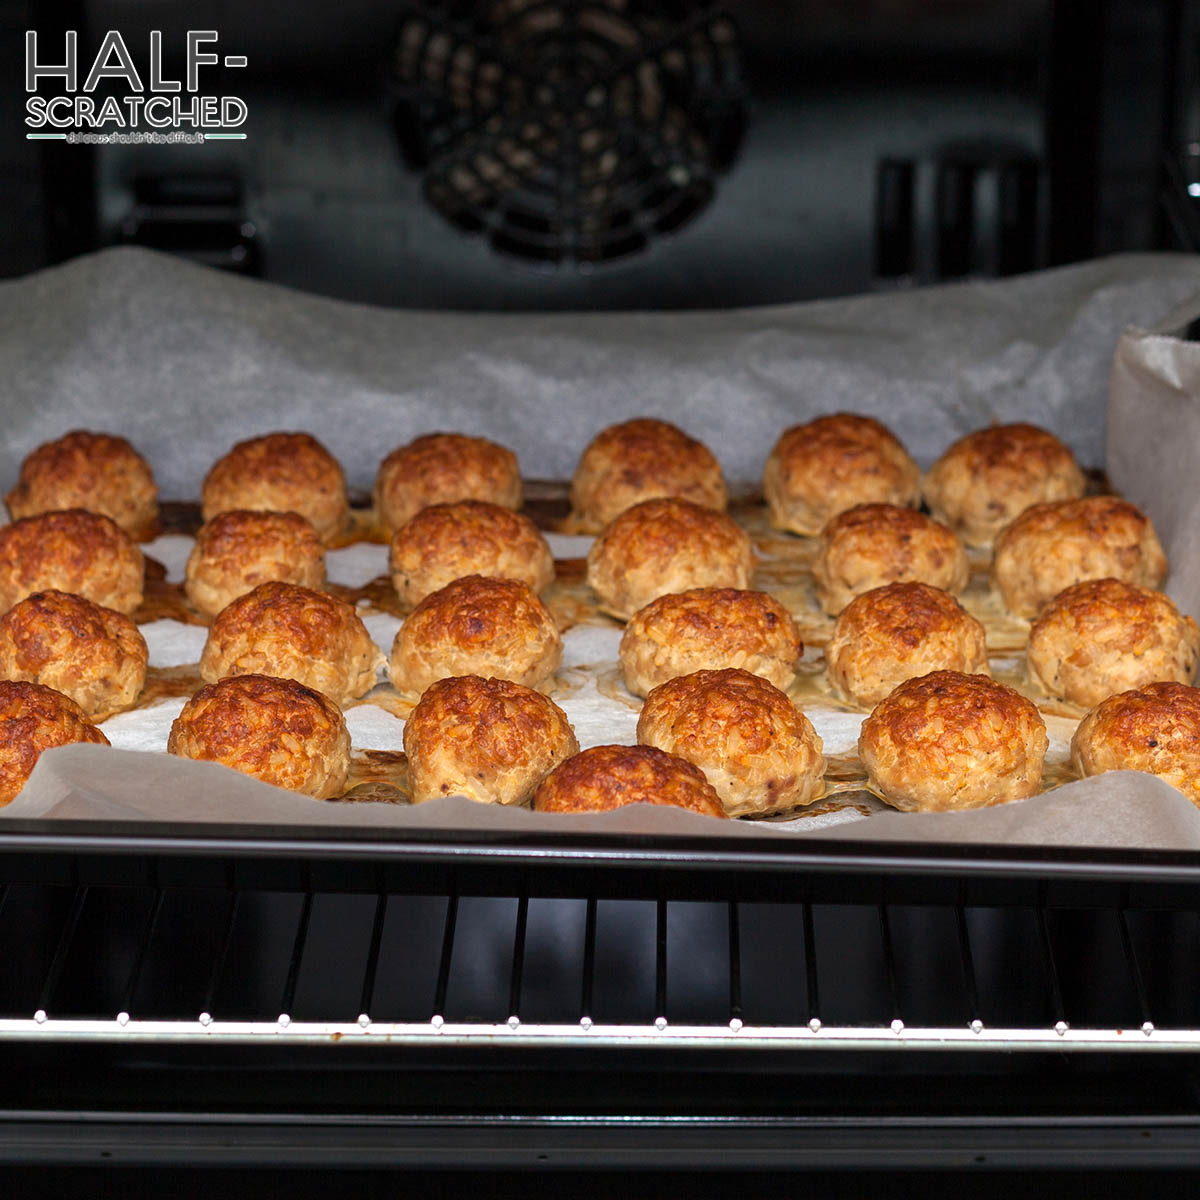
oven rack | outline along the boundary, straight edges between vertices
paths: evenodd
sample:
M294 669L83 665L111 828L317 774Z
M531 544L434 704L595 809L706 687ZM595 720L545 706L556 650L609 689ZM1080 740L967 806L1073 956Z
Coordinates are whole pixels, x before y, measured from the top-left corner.
M599 1053L615 1047L710 1049L1026 1052L1189 1052L1200 1046L1200 906L1133 907L1107 896L1102 903L1052 902L1045 888L1003 903L921 897L861 900L622 897L470 894L453 889L419 892L270 891L251 886L214 886L0 883L0 1039L365 1045L574 1047Z
M0 1163L121 1161L129 1164L411 1166L453 1169L671 1167L712 1170L813 1167L1180 1165L1197 1161L1200 1145L1200 865L1190 855L1008 848L702 843L617 837L515 840L439 835L329 839L324 832L98 829L9 824L0 840Z

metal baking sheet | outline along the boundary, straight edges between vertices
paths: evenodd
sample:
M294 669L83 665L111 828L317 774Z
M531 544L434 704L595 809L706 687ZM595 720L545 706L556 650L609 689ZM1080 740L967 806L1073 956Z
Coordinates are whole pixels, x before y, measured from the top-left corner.
M998 284L966 285L913 294L724 314L500 318L376 312L213 274L142 252L104 254L0 287L0 305L30 337L0 340L0 355L20 393L32 383L46 389L33 417L17 410L4 448L13 470L30 445L77 425L103 423L131 437L152 459L165 489L197 489L202 469L236 437L283 425L312 428L341 455L354 482L367 484L381 447L439 425L487 434L516 446L524 468L552 465L566 475L587 437L605 423L641 412L662 412L715 445L730 475L761 459L782 426L840 406L883 415L926 463L957 434L993 419L1030 418L1055 429L1093 464L1113 346L1125 324L1156 321L1200 291L1200 264L1176 257L1119 259ZM787 836L772 822L717 823L655 808L588 818L561 818L448 801L417 807L364 803L346 807L316 804L205 764L73 746L44 756L26 793L3 813L6 830L36 818L62 830L80 820L170 830L199 820L228 838L252 828L321 828L327 837L369 828L454 843L550 837L710 838L750 845ZM1166 336L1133 334L1123 339L1115 374L1105 465L1117 488L1143 505L1156 520L1173 564L1170 591L1184 610L1200 610L1200 549L1187 534L1196 517L1195 465L1200 461L1200 419L1185 386L1194 347ZM832 831L804 821L812 837L971 845L1200 849L1200 814L1172 789L1147 777L1124 773L1060 788L1033 800L968 814L881 814ZM183 343L169 321L128 327L124 338L105 328L114 305L141 312L151 299L164 315L186 305L192 341ZM168 375L178 380L170 423L157 413L153 438L128 401ZM64 305L63 289L93 300L62 326L47 327L46 306ZM721 362L708 361L709 384L683 393L692 357L710 355L719 333ZM402 366L389 392L364 393L364 379L387 363ZM197 343L214 355L200 397L189 365ZM257 408L227 411L226 396L244 392L248 379L260 390ZM653 367L657 387L616 391ZM367 422L370 453L343 443ZM436 377L446 402L433 409L426 389ZM745 390L730 431L730 390ZM279 389L286 380L294 390L284 420ZM458 386L449 375L450 358L464 366Z

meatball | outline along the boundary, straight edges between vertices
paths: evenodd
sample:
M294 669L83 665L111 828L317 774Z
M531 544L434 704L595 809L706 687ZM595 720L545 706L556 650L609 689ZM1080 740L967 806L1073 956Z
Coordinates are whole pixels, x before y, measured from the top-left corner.
M374 489L376 513L383 527L391 533L403 526L422 509L434 504L452 503L464 500L483 500L515 511L522 506L523 488L516 455L510 450L485 439L452 433L435 433L422 436L388 454L379 468Z
M1026 510L996 538L991 576L1009 610L1021 617L1034 617L1043 605L1067 587L1080 582L1109 577L1154 589L1166 578L1167 561L1150 519L1129 502L1113 496L1093 496L1084 499L1037 505Z
M638 803L671 806L714 817L726 816L719 797L700 769L683 759L649 746L602 745L585 750L565 760L549 773L535 791L532 807L539 811L566 813L603 812Z
M742 668L784 689L792 683L803 647L791 615L778 600L762 592L724 588L699 588L659 597L638 611L626 627L620 644L619 659L626 686L636 695L645 696L653 688L670 679L704 669Z
M995 425L972 433L955 442L928 472L924 480L924 493L934 517L945 523L970 545L987 547L1004 527L1031 505L1082 497L1086 481L1069 448L1051 433L1030 424Z
M723 512L727 505L727 490L719 464L707 447L668 422L650 418L640 418L607 427L590 442L582 455L572 483L571 496L575 525L583 532L598 533L625 510L643 501L664 497L675 497Z
M827 613L837 615L855 596L892 582L921 582L949 592L960 592L968 583L969 567L966 551L955 535L945 526L913 509L883 504L859 505L834 517L822 531L813 570L819 600Z
M201 688L188 701L173 724L168 741L168 753L218 763L267 783L322 799L336 798L344 792L350 765L350 737L340 708L328 698L294 680L248 674L225 678Z
M10 804L22 790L42 752L53 747L77 743L110 744L104 734L88 720L81 708L70 698L48 687L29 681L0 681L0 807Z
M263 582L279 581L319 590L326 579L325 550L312 524L298 513L234 510L217 514L200 529L187 562L185 588L190 602L204 615L213 616Z
M202 485L202 508L204 520L209 521L220 513L233 510L296 512L307 519L327 544L348 528L350 517L345 478L340 464L319 441L307 433L275 432L238 443L210 469Z
M78 508L24 518L0 529L0 611L5 611L34 592L54 590L81 595L101 605L130 615L142 602L145 570L142 552L130 536L108 517Z
M893 583L859 595L840 613L825 652L830 680L839 696L866 707L878 704L905 680L939 670L989 675L984 626L961 607L953 596L925 583Z
M724 587L745 589L749 584L754 562L749 536L728 516L683 500L665 498L640 503L622 513L593 544L587 556L587 580L606 610L625 619L661 595L703 587Z
M744 670L726 669L714 671L703 670L667 681L649 693L638 723L638 741L683 758L699 767L716 790L728 816L775 813L811 803L823 794L823 743L806 716L773 684Z
M0 678L40 683L72 699L93 722L133 706L144 685L148 660L147 643L130 616L96 604L82 596L47 590L27 597L0 618Z
M466 576L427 596L405 620L394 640L389 661L389 671L393 684L403 693L419 695L438 680L452 676L475 675L507 679L527 687L542 688L550 682L562 659L562 641L549 611L527 585L514 580Z
M545 538L527 517L489 502L470 500L449 504L437 504L422 509L392 536L390 551L390 573L399 599L410 607L456 579L471 575L520 580L538 593L555 580L554 560Z
M868 772L869 785L894 807L908 811L966 810L1026 798L1039 791L1048 740L1045 724L1035 705L1012 689L981 675L939 670L901 683L863 722L858 752Z
M5 497L9 513L14 520L47 512L77 508L97 512L110 518L135 539L146 540L155 535L158 512L158 491L150 464L122 437L87 431L75 431L38 447L23 461L17 486Z
M441 679L426 689L404 726L404 742L414 803L448 795L462 795L477 801L511 805L528 805L536 787L553 767L580 749L571 726L561 709L541 693L510 681L473 675Z
M876 419L839 412L787 429L780 437L767 459L762 484L772 526L800 534L815 535L837 514L865 502L915 507L920 499L920 470L894 435Z

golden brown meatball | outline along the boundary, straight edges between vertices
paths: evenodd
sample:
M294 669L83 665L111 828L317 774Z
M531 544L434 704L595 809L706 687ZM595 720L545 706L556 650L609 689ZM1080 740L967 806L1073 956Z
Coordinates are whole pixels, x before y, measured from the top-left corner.
M1012 689L981 675L939 670L904 682L877 706L862 725L858 752L868 772L869 783L891 806L908 811L942 811L971 809L1028 797L1038 792L1048 740L1045 724L1035 705Z
M542 688L548 684L562 660L562 640L548 610L528 586L515 580L466 576L427 596L407 618L395 638L389 660L389 671L393 684L402 692L419 695L437 680L452 676L477 675L507 679L527 687Z
M727 816L778 812L812 803L824 792L822 741L805 715L773 684L742 669L704 670L670 680L649 692L636 729L639 742L682 757L700 768L719 795Z
M477 801L511 805L527 805L536 787L553 767L579 750L571 724L559 707L541 693L506 680L471 675L443 679L431 685L423 694L404 726L403 744L408 763L413 802L418 803L445 795L462 795Z
M142 602L144 582L144 559L140 549L130 536L108 517L80 509L41 514L16 521L0 529L0 611L6 611L27 596L40 591L55 590L82 595L96 603L127 614L133 613Z
M343 794L350 766L350 737L340 709L328 697L293 680L250 674L226 678L200 688L187 702L172 726L167 747L170 754L218 763L273 785L326 800Z
M777 528L808 535L817 535L830 519L849 508L869 502L916 507L920 498L920 470L888 428L872 418L839 412L788 429L781 435L766 461L763 485L770 523Z
M200 528L187 562L185 587L189 600L204 615L215 616L230 603L265 582L280 581L316 589L322 588L326 577L324 548L312 524L297 512L277 512L234 510L218 514Z
M144 686L149 652L144 638L131 617L78 596L58 591L46 591L29 596L0 617L0 678L38 683L64 694L77 703L89 719L95 721L132 706Z
M663 497L676 497L723 512L727 504L727 490L719 464L708 448L668 422L651 418L639 418L608 427L596 436L584 451L574 476L571 492L573 515L579 531L596 534L628 508L643 501Z
M629 508L610 524L592 546L587 557L587 582L596 592L605 610L625 619L661 595L702 587L748 588L754 563L750 538L730 517L684 500L666 498L648 501Z
M1079 725L1070 745L1072 765L1083 778L1115 770L1134 770L1156 775L1183 793L1195 805L1200 808L1200 689L1177 682L1156 682L1109 697L1090 712Z
M150 464L122 437L87 431L75 431L38 447L23 461L18 483L6 498L9 514L14 520L46 512L79 508L107 515L135 539L144 540L154 536L158 512L158 491Z
M287 582L263 583L225 608L212 623L200 662L200 676L209 683L228 676L254 674L293 679L322 693L339 706L364 694L375 685L377 671L384 661L353 606L332 596Z
M913 509L884 504L857 505L833 518L822 531L813 570L818 597L826 612L836 616L854 597L890 582L918 581L949 592L960 592L968 583L969 565L965 549L950 529Z
M412 606L454 580L469 575L516 579L539 593L555 579L554 560L545 538L527 517L486 501L469 500L450 504L437 504L422 509L392 536L390 551L390 573L398 596L405 605Z
M879 703L905 680L940 670L989 675L984 626L961 607L952 595L923 583L892 583L857 596L840 614L825 652L830 680L839 696L868 708Z
M608 811L637 803L672 806L714 817L725 817L725 813L718 795L699 768L683 759L649 746L602 745L585 750L565 760L547 775L535 791L532 806L538 811L579 813Z
M635 695L644 696L653 688L670 679L704 669L742 668L784 689L791 684L803 647L791 615L777 599L761 592L724 588L700 588L658 597L635 614L626 627L620 645L619 660L626 685Z
M931 468L924 480L924 493L934 517L948 525L970 545L989 547L1000 530L1031 505L1080 497L1085 491L1085 478L1069 448L1051 433L1030 424L995 425L972 433L955 442Z
M74 701L51 688L32 682L2 681L0 685L0 808L12 802L22 790L42 752L53 747L77 743L110 744L104 734L92 724Z
M1038 505L1026 510L996 538L991 575L1007 607L1018 616L1033 618L1045 603L1074 583L1109 577L1153 588L1161 585L1167 574L1167 561L1150 519L1129 502L1113 496L1097 496Z
M307 433L277 432L240 442L212 466L202 485L202 509L205 522L226 511L243 510L298 513L310 521L323 541L330 542L348 526L349 511L344 474L339 463L320 442Z
M1200 630L1192 617L1181 615L1167 595L1112 578L1079 583L1058 594L1043 610L1032 626L1028 648L1029 677L1049 694L1089 709L1116 693L1157 681L1193 682L1200 650Z
M472 499L485 501L513 510L519 509L523 501L523 488L516 455L510 450L486 439L451 433L426 434L388 454L380 465L374 488L374 499L377 516L388 533L398 530L422 509L432 505Z

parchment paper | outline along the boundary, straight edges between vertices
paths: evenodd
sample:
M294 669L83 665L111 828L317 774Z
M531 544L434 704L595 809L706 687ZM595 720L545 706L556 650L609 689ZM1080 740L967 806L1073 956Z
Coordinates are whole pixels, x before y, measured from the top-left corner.
M715 447L731 480L754 480L775 437L787 425L839 407L882 416L926 465L956 436L994 420L1030 419L1057 431L1086 464L1105 464L1116 488L1151 512L1172 559L1171 593L1184 610L1200 616L1200 488L1199 348L1170 338L1200 296L1200 259L1178 256L1127 256L1011 280L831 302L720 313L499 316L382 311L331 301L212 272L141 250L113 250L0 286L0 365L7 381L0 480L10 487L22 458L35 445L75 427L105 427L128 436L152 461L165 496L195 497L206 468L236 439L275 428L310 429L339 456L353 485L366 489L385 450L433 427L487 434L517 449L525 475L568 477L587 438L610 422L641 413L665 415ZM534 829L717 834L749 837L811 836L1200 849L1200 812L1160 780L1125 772L1068 785L1028 801L967 814L842 816L787 823L716 822L649 806L591 818L563 818L450 800L419 806L325 804L280 791L213 765L180 761L159 751L179 702L159 710L139 752L78 746L48 752L4 817ZM195 661L204 632L146 629L154 660ZM401 727L395 718L354 708L347 716L358 745ZM187 538L153 550L177 577L187 552ZM349 556L331 564L331 578L365 569ZM1104 453L1106 383L1119 337ZM386 649L391 636L382 624L371 632ZM594 744L600 731L580 728L582 744ZM105 724L111 737L125 716Z

